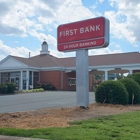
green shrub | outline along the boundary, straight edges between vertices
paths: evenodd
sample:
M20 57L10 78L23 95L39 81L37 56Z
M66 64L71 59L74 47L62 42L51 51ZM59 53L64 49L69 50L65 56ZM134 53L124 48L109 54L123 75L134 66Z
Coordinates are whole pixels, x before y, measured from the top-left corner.
M7 89L7 93L14 93L14 92L16 89L16 85L13 83L6 83L6 84L8 88Z
M127 91L125 87L121 82L115 81L106 81L102 83L97 87L97 89L95 91L95 98L96 102L104 103L115 104L123 104L123 105L128 103L128 95Z
M44 85L44 83L41 87L45 90L56 90L56 89L52 84Z
M22 90L22 92L43 92L45 90L42 88L38 89L34 89L28 90Z
M134 99L133 103L135 104L139 104L140 102L140 87L137 82L136 83L133 79L129 78L125 78L125 79L118 80L122 83L123 83L126 88L129 95L129 99L128 103L131 104L132 104L132 96L134 93Z
M5 84L0 84L0 93L6 93L7 91L8 86Z
M140 72L136 72L138 73L134 73L127 76L126 78L131 78L135 81L140 85Z

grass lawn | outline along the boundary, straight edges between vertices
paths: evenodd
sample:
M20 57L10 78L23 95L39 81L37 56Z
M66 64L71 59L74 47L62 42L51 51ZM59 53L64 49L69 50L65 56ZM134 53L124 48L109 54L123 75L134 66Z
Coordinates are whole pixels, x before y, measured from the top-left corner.
M37 129L32 129L26 130L22 129L4 128L0 128L0 135L23 136L21 137L23 137L44 138L54 140L140 140L140 111L136 111L136 112L127 113L119 115L103 117L81 121L72 122L70 123L71 125L70 127L62 128L55 128Z

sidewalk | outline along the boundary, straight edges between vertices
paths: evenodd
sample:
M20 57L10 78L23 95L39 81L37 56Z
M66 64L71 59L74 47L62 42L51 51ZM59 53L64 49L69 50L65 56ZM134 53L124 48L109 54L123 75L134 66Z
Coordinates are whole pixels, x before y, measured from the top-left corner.
M24 138L24 137L14 137L14 136L2 136L2 135L0 135L0 140L44 140L44 139L39 139L39 138ZM49 140L48 138L47 140ZM46 139L45 140L46 140Z

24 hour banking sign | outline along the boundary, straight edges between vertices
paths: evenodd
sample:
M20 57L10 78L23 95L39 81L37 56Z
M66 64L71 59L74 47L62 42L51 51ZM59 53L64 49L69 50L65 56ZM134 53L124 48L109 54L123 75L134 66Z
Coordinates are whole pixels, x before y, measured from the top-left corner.
M59 51L71 51L81 49L91 49L107 47L109 43L109 20L103 17L97 17L99 18L94 18L82 21L65 24L58 26L57 31L57 46Z

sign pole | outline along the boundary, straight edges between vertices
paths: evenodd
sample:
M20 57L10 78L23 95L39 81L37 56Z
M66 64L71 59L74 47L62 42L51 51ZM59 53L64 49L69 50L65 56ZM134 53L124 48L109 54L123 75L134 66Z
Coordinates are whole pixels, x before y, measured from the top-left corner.
M88 63L88 50L84 49L80 49L82 50L77 50L76 53L76 94L77 106L79 106L83 108L85 108L89 106L89 78Z
M66 24L59 25L57 29L57 47L59 51L67 52L68 51L76 51L76 94L77 106L79 106L82 108L87 108L89 105L89 81L88 62L88 49L104 48L108 46L109 44L109 20L103 17L97 17L99 18L94 18L86 20L74 22Z

